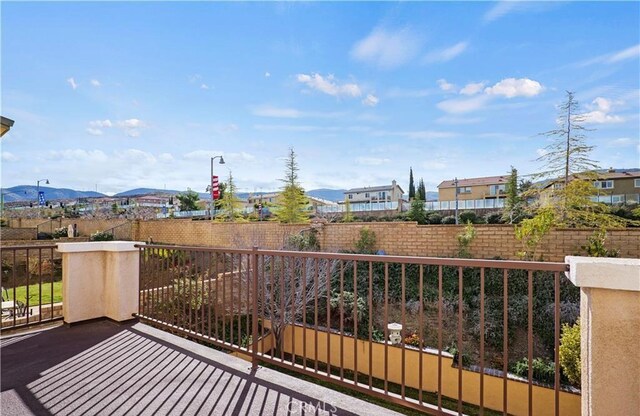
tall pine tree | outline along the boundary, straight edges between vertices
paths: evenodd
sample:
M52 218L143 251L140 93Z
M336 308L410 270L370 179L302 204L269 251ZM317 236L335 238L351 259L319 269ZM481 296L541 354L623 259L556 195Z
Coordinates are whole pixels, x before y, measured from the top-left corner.
M426 201L426 190L424 182L422 178L421 178L416 192L415 199L423 201Z
M411 200L415 198L416 191L414 183L413 172L411 167L410 166L409 185L409 200Z
M309 221L309 214L307 210L308 201L301 186L298 181L298 174L299 168L296 159L295 151L291 148L286 161L285 176L281 181L284 185L277 200L277 206L274 214L277 220L283 223L304 223Z

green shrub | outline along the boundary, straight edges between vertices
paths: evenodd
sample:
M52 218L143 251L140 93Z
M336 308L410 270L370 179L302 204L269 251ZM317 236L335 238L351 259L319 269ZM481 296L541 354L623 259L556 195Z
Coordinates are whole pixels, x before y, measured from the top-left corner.
M107 232L97 231L95 233L91 234L90 239L92 241L113 241L114 239L112 234Z
M563 372L569 381L571 383L579 387L581 382L580 330L580 324L579 321L572 326L565 324L562 327L559 351L559 361Z
M486 215L485 216L485 220L487 224L503 224L504 222L502 218L502 214L499 212L494 212Z
M459 222L462 223L470 223L468 222L474 223L478 223L478 219L477 214L473 211L464 211L459 214Z
M477 234L475 229L470 221L468 221L464 229L461 233L457 235L458 247L458 257L464 258L468 258L471 256L470 253L469 248L471 244L476 237Z
M553 362L548 362L541 358L536 358L532 360L532 368L533 370L532 379L536 381L548 384L553 384L555 377L555 367ZM511 372L522 378L528 378L529 367L527 358L523 358L512 366Z
M62 227L60 228L56 228L52 234L53 238L57 238L66 237L68 236L68 231L67 227Z
M411 207L407 215L407 217L409 220L418 222L418 224L427 224L427 216L425 208L425 204L423 200L416 199L411 202Z
M605 229L595 230L592 235L588 237L587 241L587 245L580 247L586 251L589 257L618 257L619 253L619 250L615 249L608 250L605 246L606 239L607 237L607 233Z
M443 223L441 224L455 224L456 222L455 217L453 216L447 216L443 218L442 218L441 222Z
M428 224L441 224L443 220L443 218L441 214L434 212L432 212L427 214L427 220Z
M359 233L360 235L358 240L356 241L355 246L357 253L364 254L374 254L376 251L375 244L376 246L376 237L375 232L367 227L361 228Z

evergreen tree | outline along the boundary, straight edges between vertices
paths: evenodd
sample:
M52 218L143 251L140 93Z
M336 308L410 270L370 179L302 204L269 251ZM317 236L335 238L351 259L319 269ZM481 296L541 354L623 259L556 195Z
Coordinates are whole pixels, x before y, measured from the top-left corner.
M415 198L416 191L415 188L413 174L412 169L410 166L409 185L409 200L411 200Z
M518 185L518 170L512 166L509 180L506 185L506 193L505 206L503 212L503 220L511 224L517 221L522 216L522 199L519 192Z
M415 199L423 201L423 202L426 201L426 190L424 182L422 178L421 178L416 192Z
M298 182L298 173L299 169L294 150L291 148L285 164L285 177L280 180L284 185L278 197L277 204L274 214L276 219L282 223L304 223L309 221L309 214L307 210L308 201L304 194L304 190Z
M344 206L344 216L343 214L342 222L353 222L354 220L354 216L353 216L349 199L345 197Z
M180 211L192 211L198 209L197 202L199 201L199 197L198 193L189 188L186 192L175 195L180 204Z
M414 221L418 222L418 224L427 224L427 213L425 209L425 204L423 200L416 198L411 203L410 209L407 215L408 219Z
M558 115L556 120L557 128L540 134L553 139L552 143L545 147L545 152L536 160L543 163L543 172L539 173L539 177L554 178L561 177L566 187L571 174L593 170L598 168L597 162L593 160L589 156L594 147L586 144L586 137L584 132L589 130L584 127L585 117L580 111L579 103L574 97L574 93L567 91L565 100L559 108Z
M227 182L225 185L225 191L221 198L217 202L222 213L215 218L218 220L232 222L242 217L241 210L242 203L236 195L236 188L233 177L230 171Z

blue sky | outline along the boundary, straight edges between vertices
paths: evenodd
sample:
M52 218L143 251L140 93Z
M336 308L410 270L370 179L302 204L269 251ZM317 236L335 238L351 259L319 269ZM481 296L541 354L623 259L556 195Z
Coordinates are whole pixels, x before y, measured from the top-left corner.
M2 140L2 187L33 183L47 177L53 186L113 193L136 187L205 190L212 155L224 154L227 164L215 168L225 178L231 170L241 191L266 191L278 188L288 147L293 147L298 155L301 182L306 189L385 185L395 178L406 190L410 165L431 191L444 179L506 174L512 164L526 175L541 167L534 161L548 142L538 133L553 129L557 106L563 99L565 89L575 91L588 120L589 142L597 147L592 156L604 167L638 167L640 163L640 2L602 2L306 3L2 3L2 115L15 120L15 126Z

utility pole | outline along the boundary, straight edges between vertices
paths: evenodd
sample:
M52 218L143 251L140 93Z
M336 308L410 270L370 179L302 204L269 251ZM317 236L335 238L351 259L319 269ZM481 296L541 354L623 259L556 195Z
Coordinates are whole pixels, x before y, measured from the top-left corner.
M459 224L458 213L458 181L457 176L455 179L454 177L455 195L455 224L457 225Z

